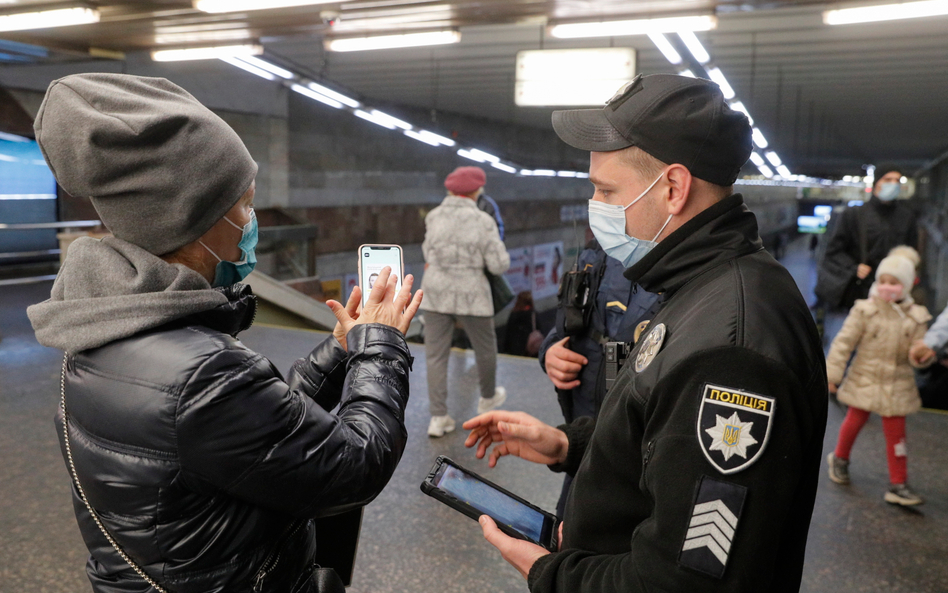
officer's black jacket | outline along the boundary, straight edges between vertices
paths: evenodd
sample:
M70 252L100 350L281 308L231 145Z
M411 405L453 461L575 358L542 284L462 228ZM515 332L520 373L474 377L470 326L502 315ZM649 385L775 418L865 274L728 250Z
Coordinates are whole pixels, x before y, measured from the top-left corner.
M668 237L625 274L649 291L663 293L664 305L639 340L604 403L598 420L580 419L565 427L571 445L563 469L576 475L564 518L563 551L540 558L529 573L529 586L533 593L555 591L566 593L620 591L782 592L799 590L807 532L815 496L826 419L827 391L824 359L812 317L789 273L762 249L755 218L737 193L706 209ZM708 418L716 414L720 424L732 410L757 423L758 442L730 460L752 464L725 475L724 452L707 448L707 430L698 424L703 405ZM771 420L740 409L702 404L711 387L773 398ZM658 353L640 373L634 368L637 354L660 323L667 331ZM698 516L709 492L729 506L737 525L724 526L726 510L711 524ZM714 538L716 543L687 548L687 542L700 544ZM766 439L759 431L769 425Z
M268 359L246 348L234 336L251 322L255 303L245 290L218 308L96 348L68 355L64 373L71 450L82 488L112 535L158 584L175 593L249 592L263 574L261 591L296 591L294 583L312 563L317 549L312 519L366 504L380 492L395 470L407 440L403 411L408 400L409 351L400 331L376 324L355 326L347 335L347 352L331 337L294 365L286 381ZM112 593L151 590L119 556L100 532L74 490L74 504L81 533L91 553L87 570L95 592ZM62 441L62 409L56 419Z

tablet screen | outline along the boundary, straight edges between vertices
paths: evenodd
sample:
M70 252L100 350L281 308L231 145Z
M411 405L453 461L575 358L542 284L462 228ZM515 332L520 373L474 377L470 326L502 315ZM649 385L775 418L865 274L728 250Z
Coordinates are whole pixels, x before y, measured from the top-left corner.
M499 523L506 524L535 542L540 542L544 524L544 515L486 484L455 467L447 465L438 483L437 487L495 519Z

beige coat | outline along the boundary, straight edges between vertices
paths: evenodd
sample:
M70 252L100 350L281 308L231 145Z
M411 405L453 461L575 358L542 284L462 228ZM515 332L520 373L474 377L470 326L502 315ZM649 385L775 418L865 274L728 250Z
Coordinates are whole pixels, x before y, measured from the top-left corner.
M919 411L921 403L908 353L912 343L924 337L928 321L932 318L926 308L915 304L908 298L905 302L891 304L877 297L864 300L857 300L832 344L827 359L828 383L840 385L837 398L845 404L885 416L903 416ZM846 365L854 349L857 353L847 373Z
M427 267L421 283L424 293L421 309L446 314L489 317L494 315L490 286L484 269L496 275L503 274L510 265L509 255L499 236L497 224L491 216L478 209L475 200L449 195L425 217L426 233L422 248Z

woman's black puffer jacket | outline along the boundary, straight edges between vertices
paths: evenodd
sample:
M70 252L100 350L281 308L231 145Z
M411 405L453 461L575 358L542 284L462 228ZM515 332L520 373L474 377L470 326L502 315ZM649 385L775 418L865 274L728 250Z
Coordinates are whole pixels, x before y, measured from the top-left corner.
M407 440L403 413L409 397L410 353L400 331L379 324L357 325L347 336L348 353L331 337L294 365L287 381L266 358L246 348L234 336L252 321L256 302L248 290L229 294L229 304L181 321L66 357L64 386L71 450L81 486L110 533L133 559L162 587L176 593L243 592L253 590L290 592L312 562L316 550L313 518L364 505L378 495L393 474ZM93 521L74 488L74 501L81 533L91 552L87 570L96 593L140 592L153 590L119 557ZM56 419L62 441L62 409ZM336 414L328 412L341 403Z

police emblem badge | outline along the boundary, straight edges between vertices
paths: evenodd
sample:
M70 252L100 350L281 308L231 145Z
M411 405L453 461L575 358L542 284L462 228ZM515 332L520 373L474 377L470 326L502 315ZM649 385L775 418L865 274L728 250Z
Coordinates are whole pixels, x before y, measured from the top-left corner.
M723 474L732 474L747 468L759 458L767 444L773 423L775 399L735 389L707 384L704 388L697 421L697 432L702 451L710 463Z
M635 364L635 371L638 373L642 372L652 361L658 353L663 343L666 333L666 329L664 324L660 323L648 333L643 342L636 357Z

